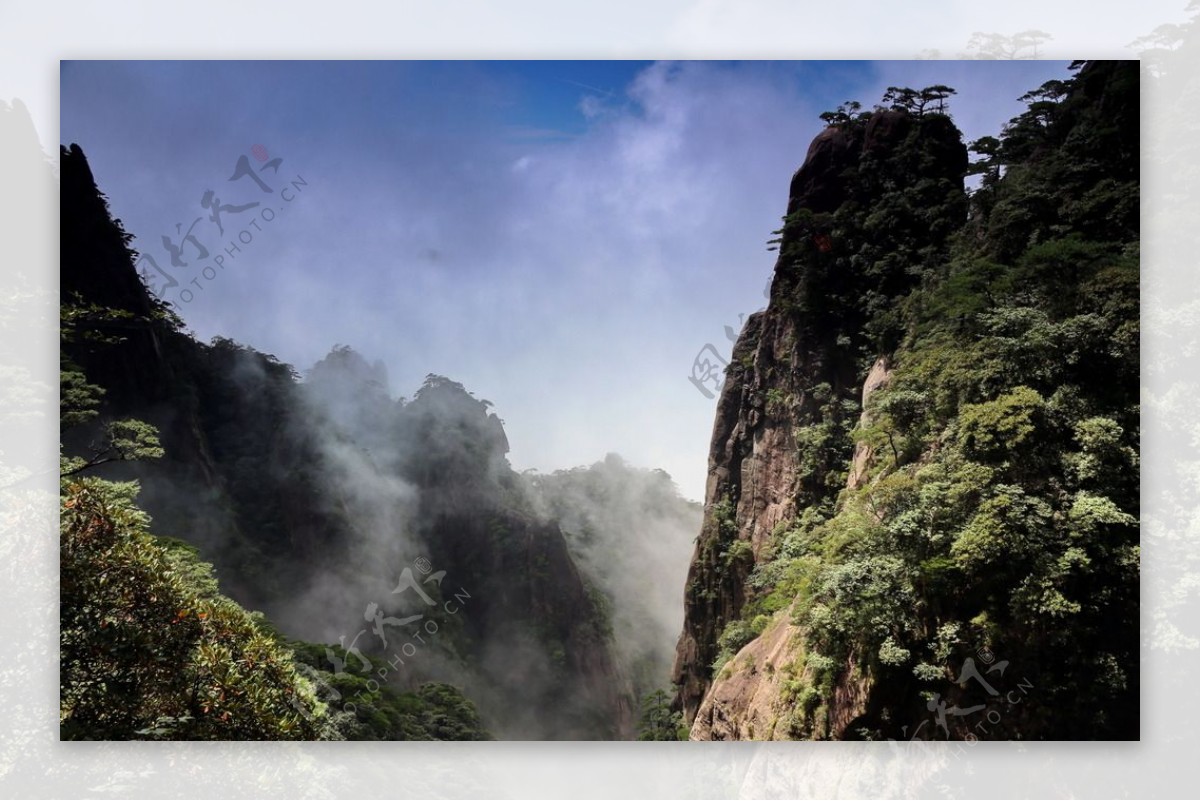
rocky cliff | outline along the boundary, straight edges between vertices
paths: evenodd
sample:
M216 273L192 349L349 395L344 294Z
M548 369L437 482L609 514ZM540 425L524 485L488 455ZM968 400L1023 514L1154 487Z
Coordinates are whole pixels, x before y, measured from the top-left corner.
M974 165L951 118L916 98L945 95L945 87L890 91L892 109L831 114L792 181L768 308L748 320L735 346L715 415L703 522L685 588L685 619L674 666L677 700L695 739L1084 739L1137 737L1138 442L1136 64L1080 61L1074 75L1028 92L1028 108L999 135L973 143ZM982 177L969 199L962 181L969 171Z
M959 133L947 117L883 111L843 126L830 126L815 138L793 179L768 308L749 319L737 341L718 405L710 450L705 519L688 578L685 627L678 646L674 676L687 720L693 720L713 681L712 670L723 628L740 617L746 598L745 584L777 527L811 508L829 507L846 481L844 473L854 451L845 426L862 412L863 352L880 358L879 349L895 345L895 332L871 316L882 317L914 285L910 264L941 248L966 211L962 182L968 159ZM864 226L855 216L858 211L883 207L917 191L936 199L940 219L925 226L913 214L884 231L879 223Z

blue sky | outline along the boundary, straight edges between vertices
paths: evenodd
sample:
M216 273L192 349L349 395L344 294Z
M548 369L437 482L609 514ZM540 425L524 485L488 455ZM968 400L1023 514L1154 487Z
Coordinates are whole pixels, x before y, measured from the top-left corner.
M950 108L967 140L994 133L1022 108L1015 98L1047 79L1068 74L1062 61L768 62L79 62L61 64L61 140L84 148L101 189L139 248L181 283L164 293L198 337L229 336L306 370L335 344L347 344L387 366L394 395L411 396L428 372L447 375L493 403L507 426L514 468L546 471L590 463L615 450L637 466L666 468L688 497L702 499L714 405L687 381L695 355L708 343L729 354L723 328L760 307L774 261L765 244L784 211L789 179L821 125L816 115L848 98L872 105L888 85L949 84L960 92ZM161 241L199 218L192 231L209 256L185 244L175 268ZM208 189L227 207L260 204L240 212L223 211L221 235L201 204ZM246 177L228 181L243 155L269 193Z

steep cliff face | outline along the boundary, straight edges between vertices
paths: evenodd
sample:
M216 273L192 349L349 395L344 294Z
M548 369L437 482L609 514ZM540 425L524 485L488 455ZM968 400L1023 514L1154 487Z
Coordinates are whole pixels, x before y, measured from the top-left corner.
M965 212L962 178L968 159L958 131L947 118L886 111L846 126L830 126L813 140L804 163L793 178L768 309L751 317L739 337L718 404L710 452L704 523L688 577L685 627L678 646L674 677L685 716L691 722L711 684L723 627L738 619L746 599L746 582L779 524L795 518L806 508L828 507L846 481L844 472L853 452L847 424L861 414L862 354L894 345L896 334L881 317L914 285L910 266L940 249ZM939 216L931 226L910 214L886 230L859 223L854 214L896 202L898 196L915 193L936 198Z
M1108 739L1136 739L1138 699L1138 265L1136 155L1137 66L1120 62L1087 62L1070 79L1048 82L1022 98L1030 105L999 137L975 145L980 186L968 200L962 188L967 155L952 121L941 113L889 111L844 116L817 137L793 182L769 307L749 320L736 346L716 412L703 525L690 569L674 675L692 739Z
M181 333L171 311L151 297L138 277L130 247L131 237L111 215L82 150L76 145L61 148L60 301L63 307L64 334L60 354L64 369L73 365L103 391L96 424L74 427L61 432L65 452L82 453L97 439L101 421L132 416L156 427L168 453L150 472L135 464L111 464L103 469L114 478L142 480L143 501L149 500L156 518L168 528L187 527L190 538L214 554L226 577L226 589L259 604L254 569L259 557L243 532L211 440L203 435L205 413L219 409L219 386L209 379L214 373L234 372L239 355L220 348L209 349ZM187 511L170 502L183 497L192 500Z
M130 264L129 243L131 239L109 215L105 199L99 191L87 160L78 144L60 149L61 170L60 293L62 302L69 303L78 298L101 307L127 312L130 318L107 321L103 324L108 333L124 337L124 347L131 357L128 361L109 362L97 356L98 350L77 342L71 355L112 390L106 395L109 403L160 402L167 398L172 374L165 357L162 328L148 323L156 309Z
M485 716L502 722L504 736L515 739L632 739L635 701L629 677L614 655L611 625L603 603L577 568L557 525L509 510L476 510L438 515L427 532L432 560L453 567L456 581L471 593L471 615L466 618L459 656L478 676L471 681Z

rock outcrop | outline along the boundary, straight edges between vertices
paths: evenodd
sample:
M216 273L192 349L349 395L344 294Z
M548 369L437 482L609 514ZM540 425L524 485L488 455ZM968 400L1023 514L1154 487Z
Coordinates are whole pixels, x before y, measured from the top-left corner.
M678 644L673 678L678 688L677 702L697 738L795 736L780 731L774 702L780 679L762 669L717 682L711 672L722 630L740 616L747 599L746 579L771 548L774 531L807 509L830 505L844 486L856 451L848 433L862 412L864 397L887 379L886 357L897 336L887 325L887 307L913 288L912 261L941 245L966 214L962 178L968 159L959 132L946 116L884 111L823 130L812 142L802 167L794 174L769 306L749 318L736 344L718 404L710 450L704 521L693 557L685 595L685 625ZM919 182L923 192L937 191L949 220L909 220L904 228L874 231L864 210L901 197ZM798 640L790 624L776 620L765 642L753 642L739 656L787 661ZM846 686L847 711L857 705L852 687ZM859 453L856 482L871 455ZM751 558L733 558L748 548Z
M706 695L695 717L690 735L692 740L772 740L791 739L793 710L791 704L784 700L789 671L801 649L798 639L802 631L784 619L779 621L745 647L727 664Z
M871 419L868 403L875 392L886 387L890 380L893 372L885 357L880 357L871 368L863 385L861 400L863 409L859 422L860 427L866 427ZM856 489L863 485L866 474L874 459L875 452L873 447L865 442L858 442L855 446L847 483L848 489Z

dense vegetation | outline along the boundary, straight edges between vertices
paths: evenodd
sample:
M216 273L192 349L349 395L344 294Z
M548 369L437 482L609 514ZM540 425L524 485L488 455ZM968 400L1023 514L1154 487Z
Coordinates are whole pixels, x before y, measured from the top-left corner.
M688 731L680 712L672 710L670 696L664 689L657 689L642 698L637 737L638 741L678 741L687 739Z
M859 380L880 356L891 370L890 381L871 396L863 423L858 420L857 386L814 388L822 409L797 436L803 514L779 526L748 580L748 601L723 632L717 669L776 614L786 614L806 632L803 653L788 669L791 736L829 736L835 688L863 680L873 688L865 712L841 737L909 737L939 700L966 708L981 691L966 680L965 659L999 658L1010 682L1027 681L1037 698L1005 711L988 738L1136 738L1138 730L1139 431L1138 78L1136 62L1074 64L1072 76L1043 85L1022 98L1029 107L1000 134L971 144L980 185L968 195L928 175L930 127L953 125L945 114L902 110L915 123L884 171L868 159L847 175L844 201L825 213L802 209L786 218L779 281L785 282L784 309L812 339L834 340L833 354L856 359ZM825 118L833 127L865 126L880 113L848 104ZM901 176L869 206L856 202L863 181ZM847 488L847 470L854 447L871 455L864 476Z
M65 484L62 513L61 735L64 739L479 739L487 737L474 706L451 685L430 683L405 693L357 672L330 673L324 645L284 641L260 613L251 613L220 593L210 565L200 561L195 548L181 541L156 538L148 533L148 518L133 502L136 486L87 477Z
M65 485L62 507L61 580L61 732L63 739L315 739L334 735L323 706L318 702L309 683L298 674L290 653L265 632L252 615L216 592L216 582L191 550L157 543L147 532L147 518L132 502L136 487L87 478Z

